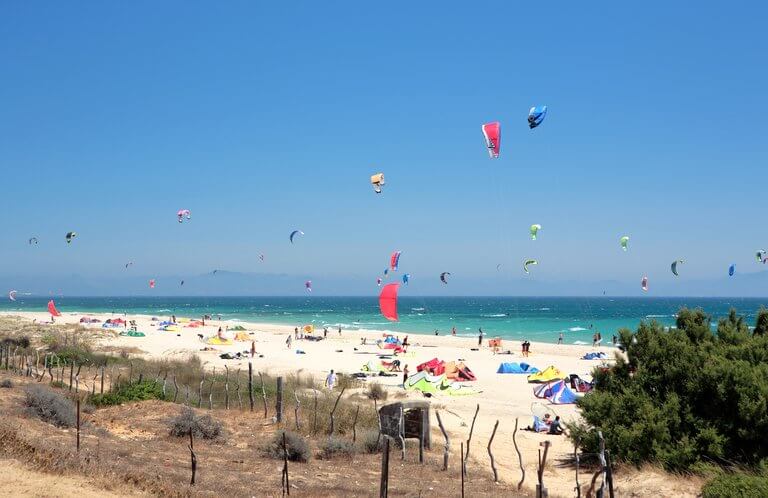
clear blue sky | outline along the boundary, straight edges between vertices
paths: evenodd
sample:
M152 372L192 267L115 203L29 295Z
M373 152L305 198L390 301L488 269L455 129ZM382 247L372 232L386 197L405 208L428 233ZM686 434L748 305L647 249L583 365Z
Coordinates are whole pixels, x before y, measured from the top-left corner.
M376 279L393 249L403 250L402 269L425 280L447 270L460 278L495 277L497 263L505 264L507 278L521 279L521 262L530 256L541 261L530 279L567 284L582 279L621 281L635 294L644 273L655 282L671 282L670 261L684 258L684 278L721 278L733 261L742 273L764 270L754 262L754 250L768 246L765 224L767 40L763 29L768 10L763 2L598 2L537 5L514 2L387 2L378 4L353 2L142 2L7 2L0 6L0 165L3 189L0 199L0 277L79 274L103 277L118 275L126 261L135 261L135 275L194 275L217 268L247 272L284 273L321 282L324 276ZM502 157L491 161L484 148L479 125L492 119L502 122ZM526 125L527 109L536 103L550 106L547 120L532 132ZM374 195L367 178L380 170L387 176L384 195ZM177 224L174 213L181 208L192 209L192 222ZM531 222L544 225L537 242L530 241L526 232ZM307 234L292 248L286 238L294 227ZM621 253L617 239L630 234L630 252ZM70 247L63 240L69 229L80 234ZM41 244L31 249L25 241L36 234Z

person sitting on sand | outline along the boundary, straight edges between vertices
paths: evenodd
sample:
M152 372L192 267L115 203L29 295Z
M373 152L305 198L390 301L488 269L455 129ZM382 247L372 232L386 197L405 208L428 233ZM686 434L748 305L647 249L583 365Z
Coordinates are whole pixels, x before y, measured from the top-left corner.
M557 415L550 425L549 427L548 434L557 435L559 435L564 434L564 430L560 421L560 417L558 416Z
M337 381L337 377L332 368L329 373L325 380L325 385L329 390L333 390L334 387Z

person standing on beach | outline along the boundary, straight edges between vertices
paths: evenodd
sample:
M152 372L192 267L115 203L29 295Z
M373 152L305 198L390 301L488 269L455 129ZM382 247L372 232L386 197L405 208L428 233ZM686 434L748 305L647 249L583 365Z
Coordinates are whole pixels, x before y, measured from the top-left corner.
M252 341L251 346L250 353L252 359L255 355L256 350L255 349L255 341Z
M327 328L324 328L323 335L324 338L327 338L327 334L328 332Z
M479 328L478 343L478 347L482 346L483 336L483 332L481 328Z
M340 325L338 328L338 334L341 338L342 334L342 330Z
M337 377L332 368L329 373L325 380L325 385L329 390L333 390L334 387L337 381Z
M287 347L289 349L291 349L292 343L292 338L290 334L289 334L286 341Z
M561 331L559 334L558 343L556 344L561 345L563 342L563 334Z
M407 379L409 375L409 372L408 365L406 364L403 369L403 386L405 390L405 388Z
M454 337L456 336L456 329L454 325L452 328L452 332L451 332Z
M615 346L617 342L617 337L614 333L612 337L612 344Z
M439 334L438 329L435 329L434 334L436 336L440 335Z
M593 334L593 348L597 346L597 333Z
M172 315L172 323L176 324L174 323L176 323L176 319L175 315Z

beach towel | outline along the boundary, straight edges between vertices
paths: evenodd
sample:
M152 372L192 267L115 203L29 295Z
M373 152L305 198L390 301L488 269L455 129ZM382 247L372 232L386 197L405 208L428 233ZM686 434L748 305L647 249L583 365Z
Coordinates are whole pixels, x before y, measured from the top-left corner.
M130 330L132 331L128 331L120 332L119 336L136 337L145 337L145 334L142 332L134 331Z
M498 368L497 373L504 374L531 374L541 372L537 368L530 365L526 363L519 363L513 362L511 363L501 363Z
M234 339L237 341L249 341L251 340L249 336L246 332L238 331L235 335Z
M527 381L530 383L544 383L549 382L555 380L567 378L567 375L555 367L553 366L549 366L544 370L540 372L532 374L527 377Z
M212 345L232 345L233 341L229 339L224 339L217 337L219 336L214 336L207 339L205 343Z
M231 331L247 331L245 330L247 329L240 325L237 325L228 329Z

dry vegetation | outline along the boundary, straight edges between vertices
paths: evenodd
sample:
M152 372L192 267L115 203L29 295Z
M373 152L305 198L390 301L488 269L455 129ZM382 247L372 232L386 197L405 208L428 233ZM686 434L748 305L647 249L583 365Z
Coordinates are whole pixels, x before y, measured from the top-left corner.
M62 473L85 479L110 493L125 494L140 492L165 496L275 496L281 492L280 464L272 458L281 456L281 430L288 429L296 462L289 465L292 496L377 496L380 471L374 403L352 379L345 380L346 393L334 414L333 435L329 437L330 415L339 394L317 389L313 380L299 374L285 378L283 422L275 423L275 378L254 375L254 411L250 410L246 372L206 372L197 357L183 361L148 361L129 355L108 355L92 350L94 332L76 327L51 328L27 325L18 329L6 319L0 319L0 337L29 338L29 346L10 349L17 353L7 369L0 361L0 382L13 377L16 388L0 390L0 411L5 415L0 424L0 457L14 459L44 472ZM389 492L393 496L446 495L460 495L459 457L453 454L450 471L442 473L442 448L427 452L424 465L418 463L418 449L409 443L404 462L394 450L391 455ZM26 392L33 392L45 407L68 414L74 397L101 402L99 408L90 407L82 416L81 452L75 452L75 430L57 426L30 414ZM467 485L467 496L519 496L513 484L494 484L487 469L476 469ZM192 429L198 463L196 486L190 486L190 456L185 436ZM104 374L104 393L100 395L102 366ZM262 393L262 378L267 409L265 417ZM296 397L300 403L296 420Z

